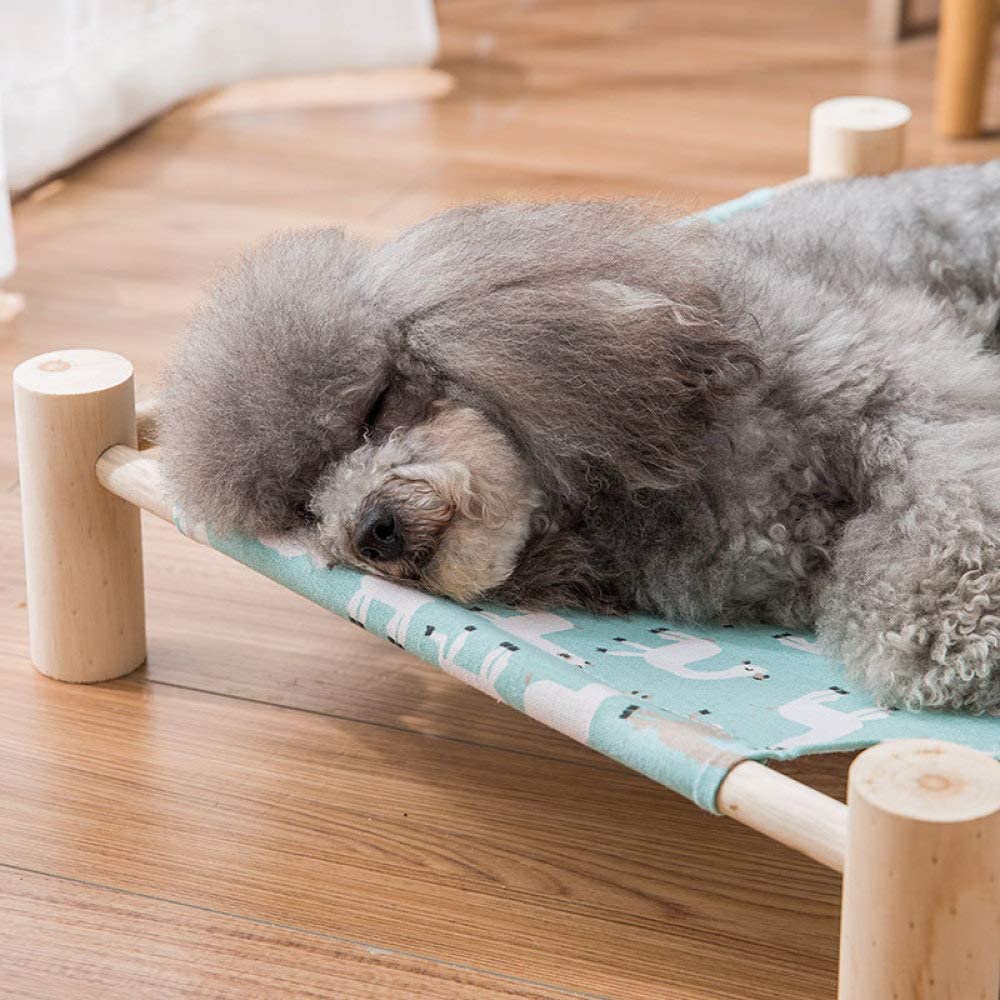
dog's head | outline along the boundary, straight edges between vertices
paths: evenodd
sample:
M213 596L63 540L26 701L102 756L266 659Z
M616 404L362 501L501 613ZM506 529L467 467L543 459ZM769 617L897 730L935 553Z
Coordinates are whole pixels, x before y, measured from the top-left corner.
M424 420L411 425L379 427L379 417L372 417L362 445L329 465L313 493L311 510L317 520L320 545L333 561L357 565L465 601L500 585L512 572L531 531L532 518L543 500L529 469L506 438L476 410L447 400L432 403Z
M333 561L347 562L464 600L498 587L515 572L522 554L539 536L568 531L587 508L638 489L666 490L690 479L699 468L698 443L722 401L748 385L756 360L743 343L729 334L725 309L713 290L710 239L701 227L655 220L631 205L585 204L495 205L455 210L421 224L381 247L367 248L330 229L287 235L263 245L224 275L198 316L165 384L161 433L167 477L183 509L222 528L261 534L315 522L318 540Z

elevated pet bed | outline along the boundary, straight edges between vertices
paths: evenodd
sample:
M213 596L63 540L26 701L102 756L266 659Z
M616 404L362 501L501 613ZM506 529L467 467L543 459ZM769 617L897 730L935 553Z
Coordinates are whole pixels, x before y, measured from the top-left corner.
M840 665L820 653L811 635L760 626L732 628L679 625L642 614L619 620L573 611L516 612L501 606L462 606L383 579L342 568L330 569L313 561L306 546L292 537L262 538L222 537L179 516L176 523L188 536L201 541L506 704L679 792L705 809L715 811L719 786L739 760L784 760L807 754L855 750L893 738L938 737L1000 756L1000 717L886 710L846 677Z
M683 626L642 615L620 620L561 610L525 613L498 606L463 607L372 576L317 564L299 538L222 537L176 513L161 487L155 451L138 452L131 367L125 359L98 351L64 351L27 361L14 373L33 662L45 673L63 680L96 681L127 673L145 659L139 507L178 524L182 531L528 715L677 791L707 810L725 813L845 873L840 996L875 999L893 996L997 997L997 947L1000 900L1000 764L1000 718L940 713L917 714L882 708L818 650L811 635L764 627ZM852 766L848 807L762 766L759 762L871 747ZM714 220L765 204L776 192L763 189L706 213Z

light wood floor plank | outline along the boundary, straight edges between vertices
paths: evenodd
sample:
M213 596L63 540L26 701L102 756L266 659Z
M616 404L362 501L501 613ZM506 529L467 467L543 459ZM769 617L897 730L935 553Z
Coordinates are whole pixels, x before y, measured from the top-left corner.
M84 1000L164 1000L253 997L274 1000L300 1000L380 998L389 995L419 997L429 1000L479 1000L483 998L564 998L584 995L492 975L471 969L254 920L35 873L0 867L0 954L4 955L0 997L22 1000L51 1000L56 997Z
M0 709L0 841L5 863L465 964L473 941L479 967L491 972L618 996L721 996L723 961L739 961L752 980L766 982L780 971L804 995L819 994L832 973L837 891L833 875L761 838L747 848L734 828L629 772L595 774L590 768L208 695L124 681L89 687L63 685L31 674L8 658L0 670L5 697ZM676 970L675 993L663 994L663 966ZM765 1000L769 987L749 985L745 1000ZM783 881L773 886L769 868L780 863Z

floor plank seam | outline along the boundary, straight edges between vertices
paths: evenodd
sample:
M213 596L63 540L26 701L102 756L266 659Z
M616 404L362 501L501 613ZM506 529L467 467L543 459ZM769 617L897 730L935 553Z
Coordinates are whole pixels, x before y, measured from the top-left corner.
M509 753L537 760L551 761L619 777L633 777L614 766L606 764L599 760L593 763L547 754L416 729L368 719L358 716L343 715L295 705L289 705L258 698L152 678L132 676L120 679L129 684L155 686L173 689L293 712L412 735L460 745ZM0 644L0 653L24 660L23 652L12 650ZM94 687L99 687L103 684L114 685L118 681L100 682Z
M326 932L237 913L80 878L0 861L0 869L44 877L71 884L130 897L179 907L215 916L223 917L275 930L306 935L334 943L362 948L374 956L381 954L425 962L460 972L489 976L515 985L545 989L576 1000L606 1000L604 995L579 992L551 984L405 950L376 944Z
M131 683L164 687L288 711L297 712L329 719L363 725L461 745L514 754L534 759L552 761L631 779L632 775L600 761L592 764L577 760L510 747L425 731L357 717L337 714L300 706L289 705L232 693L218 691L146 677L148 678L130 678Z

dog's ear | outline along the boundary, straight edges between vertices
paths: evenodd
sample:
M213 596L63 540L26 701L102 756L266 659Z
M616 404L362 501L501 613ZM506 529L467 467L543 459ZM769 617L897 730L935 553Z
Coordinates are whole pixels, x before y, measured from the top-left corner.
M188 328L187 335L164 379L159 441L163 447L165 476L175 499L190 517L210 521L217 529L265 533L304 523L311 491L327 462L357 445L365 412L384 384L384 373L390 366L389 334L377 326L372 309L354 294L350 278L363 251L334 230L313 230L278 236L256 248L222 274Z
M753 383L759 367L754 350L730 331L713 279L711 237L699 226L653 219L630 205L578 204L542 206L495 206L453 213L418 227L402 238L413 266L408 281L415 307L405 319L407 350L441 369L459 397L484 410L520 444L548 492L566 497L595 491L611 479L632 488L669 488L690 479L699 466L698 443L724 402Z

